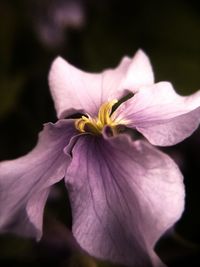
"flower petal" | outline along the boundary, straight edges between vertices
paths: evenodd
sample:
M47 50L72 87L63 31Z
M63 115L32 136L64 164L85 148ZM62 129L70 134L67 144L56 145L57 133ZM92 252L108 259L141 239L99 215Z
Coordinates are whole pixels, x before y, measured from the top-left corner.
M151 64L149 59L147 55L140 49L141 50L138 50L133 59L130 65L122 83L121 87L129 90L134 93L139 90L140 86L145 86L152 85L154 82L154 76Z
M44 206L49 192L50 186L56 183L64 177L66 168L69 163L69 157L63 153L63 149L68 143L75 132L74 127L74 123L71 121L63 121L65 120L57 122L56 124L49 123L44 126L44 130L40 134L37 146L28 154L15 160L4 161L0 163L0 232L14 232L18 234L40 238L42 231L42 219Z
M78 242L82 248L92 255L101 259L109 260L114 262L138 267L149 266L163 266L153 250L154 245L161 235L179 219L182 213L184 204L184 191L181 173L174 162L166 155L145 142L141 141L132 142L128 136L123 135L108 139L98 138L86 135L78 139L72 151L72 160L67 170L66 177L66 185L68 189L71 202L73 218L73 232Z
M119 116L128 121L128 126L136 129L140 132L153 144L163 146L173 145L183 140L193 133L199 125L200 121L200 91L190 96L186 97L178 95L174 90L171 84L167 82L161 82L149 87L143 87L130 99L121 105L115 112L115 116Z
M126 90L135 90L138 86L151 84L153 81L153 75L150 63L147 56L140 49L133 58L125 57L123 58L117 68L113 69L108 69L101 73L88 73L76 68L60 57L56 58L53 63L49 75L49 82L52 96L54 100L58 118L63 118L74 113L86 111L92 116L96 116L101 105L106 102L115 98L119 99L123 96Z

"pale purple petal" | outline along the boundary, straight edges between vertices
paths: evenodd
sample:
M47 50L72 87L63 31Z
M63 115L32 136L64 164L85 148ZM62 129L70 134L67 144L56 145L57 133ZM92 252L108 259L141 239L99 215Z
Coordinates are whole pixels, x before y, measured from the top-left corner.
M181 141L191 135L199 125L200 121L200 91L190 96L181 96L176 93L170 83L166 82L161 82L148 87L143 87L130 99L124 103L116 110L115 115L117 117L119 116L128 121L128 126L136 129L140 132L153 144L163 146L173 145Z
M184 190L182 176L176 165L169 157L145 142L141 141L134 142L127 136L122 135L107 140L100 138L86 135L79 138L72 151L72 160L67 170L66 177L66 185L68 189L71 202L73 218L73 233L79 244L90 254L98 258L137 267L151 266L155 266L159 267L164 266L154 252L154 245L164 232L176 222L180 217L182 213L184 205Z
M55 103L58 118L62 118L70 115L76 112L81 112L85 111L92 116L97 115L99 108L101 104L115 98L120 99L125 93L125 91L135 91L139 86L153 84L153 75L151 66L148 57L140 49L132 59L128 57L123 58L117 68L105 70L101 73L88 73L76 68L60 57L56 58L53 63L49 75L49 83L52 96Z
M141 49L137 51L132 59L125 57L122 61L118 68L114 70L116 72L110 71L106 71L102 73L103 79L103 88L107 88L103 92L103 103L109 100L118 99L118 101L121 97L125 96L126 92L131 92L135 93L142 86L152 85L154 82L154 76L151 64L149 58ZM123 65L123 70L122 68Z
M154 75L150 61L148 57L142 50L138 50L133 59L130 65L121 85L122 88L127 89L132 92L134 93L139 90L141 86L145 86L152 85L154 82Z
M40 133L38 142L35 148L28 154L15 160L4 161L0 163L0 232L14 232L18 234L40 238L42 233L42 222L44 206L51 186L63 178L70 160L68 155L64 154L63 149L69 142L71 138L75 133L74 124L70 119L69 121L61 120L55 124L49 123L44 125L44 130Z

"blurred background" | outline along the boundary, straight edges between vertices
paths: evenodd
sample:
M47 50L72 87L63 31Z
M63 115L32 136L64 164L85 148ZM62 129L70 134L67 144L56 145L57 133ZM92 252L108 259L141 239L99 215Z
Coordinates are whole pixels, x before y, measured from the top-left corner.
M200 88L200 10L196 1L157 1L153 0L149 1L105 0L98 1L90 0L0 0L0 160L16 158L28 152L36 143L38 131L42 130L42 124L49 121L56 122L55 112L48 88L47 76L52 61L57 55L61 55L74 65L85 70L93 72L117 65L122 56L127 55L132 56L138 48L142 48L149 56L153 65L156 81L165 80L171 81L178 92L185 95L190 94ZM44 227L44 237L40 243L11 235L0 235L0 266L38 266L83 266L93 267L98 266L111 266L111 264L98 261L82 254L79 250L70 233L71 221L70 205L62 182L53 188L45 210ZM181 219L176 226L176 232L164 236L157 245L156 250L162 259L169 267L184 266L200 266L200 180L200 128L189 139L172 148L163 149L175 159L184 174L186 189L186 209Z

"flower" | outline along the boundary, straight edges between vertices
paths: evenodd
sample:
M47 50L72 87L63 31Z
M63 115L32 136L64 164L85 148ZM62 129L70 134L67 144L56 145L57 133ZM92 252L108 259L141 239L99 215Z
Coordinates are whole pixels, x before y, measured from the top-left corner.
M33 27L40 41L45 45L51 48L57 47L61 45L66 41L69 29L76 29L76 30L80 29L84 26L86 17L85 12L82 1L78 0L62 0L52 1L46 0L40 1L34 0L32 1L26 1L25 4L26 5L33 23Z
M188 97L180 96L176 94L171 84L167 82L154 83L152 68L148 58L143 51L139 50L132 59L128 57L124 57L116 69L110 69L100 73L90 74L77 69L60 57L53 62L49 76L50 89L54 100L58 118L58 122L45 124L35 148L28 154L15 160L1 162L0 167L0 226L1 232L9 231L40 239L42 234L42 223L43 211L51 186L64 178L71 202L73 221L73 233L80 246L91 255L98 258L133 266L159 266L163 265L153 249L157 241L166 230L173 226L180 217L184 208L184 188L182 176L178 168L171 158L152 145L165 146L176 144L190 135L198 127L200 120L200 91ZM128 133L130 128L143 134L147 140L136 138ZM74 118L74 114L82 114L78 118Z

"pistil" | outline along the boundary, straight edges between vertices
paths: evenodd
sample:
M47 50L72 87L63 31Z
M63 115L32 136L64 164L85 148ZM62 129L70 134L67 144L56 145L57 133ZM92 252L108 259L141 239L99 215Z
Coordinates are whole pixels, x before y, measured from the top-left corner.
M83 116L75 121L75 128L81 132L90 132L97 135L101 134L104 127L107 126L111 127L113 129L120 123L116 121L117 120L112 118L112 109L114 105L119 101L115 99L111 101L103 104L102 104L99 110L98 115L96 118L93 118L88 115L88 118L87 116Z

